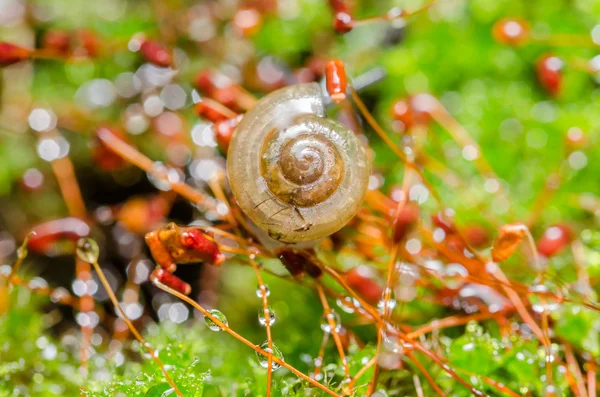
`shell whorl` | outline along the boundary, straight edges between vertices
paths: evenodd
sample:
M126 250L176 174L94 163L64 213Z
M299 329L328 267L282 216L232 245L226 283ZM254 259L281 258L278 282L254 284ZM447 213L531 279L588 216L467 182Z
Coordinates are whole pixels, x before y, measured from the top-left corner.
M243 117L232 138L228 152L228 176L233 193L243 211L256 225L277 240L287 243L316 240L333 233L343 227L356 213L360 207L367 188L369 176L369 163L364 149L353 132L335 120L325 117L321 87L316 82L285 87L264 97Z

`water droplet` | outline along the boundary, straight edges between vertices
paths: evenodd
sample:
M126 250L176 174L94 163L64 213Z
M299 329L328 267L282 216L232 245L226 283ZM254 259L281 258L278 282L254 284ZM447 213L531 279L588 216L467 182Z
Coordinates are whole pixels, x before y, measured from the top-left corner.
M381 313L383 313L387 305L387 309L390 313L396 307L397 303L395 299L389 299L386 304L385 299L381 299L378 303L377 307Z
M559 388L553 385L547 385L544 390L544 397L558 397L562 396L562 394Z
M356 309L360 305L358 301L354 298L350 297L345 297L342 299L337 299L336 303L344 312L349 313L354 313Z
M207 311L214 317L220 321L226 326L228 326L228 322L226 317L223 313L218 310L214 309L210 310ZM222 330L219 325L213 321L210 317L206 316L204 318L206 323L210 330L215 331L220 331Z
M529 288L529 299L533 310L538 313L549 312L555 311L559 306L560 301L562 301L563 294L558 286L549 280L544 280L543 282L537 281Z
M261 307L258 311L258 319L259 323L263 326L267 326L267 323L265 315L265 311L263 307ZM271 326L275 323L276 319L276 317L275 313L271 307L269 306L267 310L268 311L269 319L269 325L272 325Z
M451 263L446 266L444 279L448 287L452 289L457 289L465 284L465 280L469 275L468 270L463 266L457 263Z
M275 357L283 361L284 359L283 354L275 344L272 344L272 350L269 346L268 341L264 341L259 347L268 353L272 353L273 357ZM268 369L268 357L256 352L256 355L259 363L263 368ZM281 367L281 365L272 360L272 370L275 370Z
M153 164L151 171L147 173L148 180L158 189L164 191L169 191L171 188L171 184L179 182L183 179L183 175L176 169L167 167L161 162L158 161Z
M258 298L263 298L263 290L264 292L266 297L269 297L270 295L270 290L268 286L267 285L261 286L260 285L257 287L256 294Z
M89 263L95 263L98 261L99 253L99 249L98 245L94 239L88 238L80 238L77 243L76 252L77 256L82 260Z
M324 332L329 333L332 331L332 326L331 328L330 320L333 320L335 323L335 333L339 333L341 329L341 320L340 316L336 312L332 311L327 315L323 315L321 318L321 323L320 327Z

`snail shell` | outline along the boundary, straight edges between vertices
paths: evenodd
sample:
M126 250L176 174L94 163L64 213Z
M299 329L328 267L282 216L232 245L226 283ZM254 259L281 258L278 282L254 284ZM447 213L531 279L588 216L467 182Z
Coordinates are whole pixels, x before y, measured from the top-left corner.
M273 238L285 243L292 243L315 240L331 234L339 230L358 212L366 192L370 174L369 163L365 150L353 132L335 120L325 117L324 102L320 86L316 83L289 86L278 90L264 97L245 115L235 131L229 146L227 164L229 180L234 195L240 207L251 220Z

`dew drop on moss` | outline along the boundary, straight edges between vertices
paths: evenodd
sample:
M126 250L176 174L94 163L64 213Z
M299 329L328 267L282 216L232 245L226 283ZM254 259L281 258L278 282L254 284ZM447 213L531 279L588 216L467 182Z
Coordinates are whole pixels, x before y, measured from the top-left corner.
M263 307L260 307L258 311L258 320L261 326L266 326L266 322L265 311ZM271 326L275 323L276 319L276 316L274 310L269 306L267 310L268 310L269 318L269 325Z
M214 309L210 310L207 311L212 314L212 316L216 318L224 324L224 325L228 326L228 321L226 317L223 313L218 310ZM210 330L215 331L220 331L222 330L210 317L206 316L204 317L205 321Z
M263 290L265 295L267 298L270 294L270 290L268 286L266 285L262 286L260 285L257 287L256 294L258 298L263 298Z
M99 249L98 245L94 239L88 238L80 238L77 243L76 249L76 253L79 258L84 261L90 263L94 263L98 261L99 253Z
M268 347L270 346L267 340L260 345L260 348L267 352L267 353L272 352L273 357L276 357L283 361L284 359L283 354L275 344L272 344L272 349ZM256 355L259 363L263 368L268 369L268 357L256 352ZM275 370L281 367L281 365L272 360L272 369Z
M321 318L321 322L320 327L323 331L327 333L331 333L332 329L331 325L329 321L332 320L335 324L335 333L339 333L341 329L341 320L339 314L333 311L332 311L327 315L323 315Z

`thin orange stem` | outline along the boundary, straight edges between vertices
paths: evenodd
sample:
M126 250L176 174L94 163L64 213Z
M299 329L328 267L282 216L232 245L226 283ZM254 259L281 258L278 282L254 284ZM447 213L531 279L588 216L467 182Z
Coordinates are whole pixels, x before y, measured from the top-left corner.
M350 90L353 100L361 113L367 122L376 133L406 166L414 170L420 177L423 183L429 190L436 200L440 203L442 202L440 197L437 192L429 182L425 178L420 168L414 163L408 160L397 144L388 136L368 110L366 106L354 89L352 87Z
M590 361L589 363L588 361L587 378L587 388L589 396L590 397L595 397L597 396L596 383L596 365L594 362Z
M348 395L352 394L354 387L355 384L368 370L370 368L375 364L377 360L376 357L373 357L358 371L350 382L344 388L343 393L344 395Z
M168 182L173 190L186 199L202 208L216 212L216 206L210 197L200 192L183 182L177 181L169 181L167 176L155 169L153 161L125 142L117 137L108 129L102 129L98 131L97 137L113 152L144 171L153 175L158 178Z
M337 330L337 325L332 311L327 301L327 299L322 286L318 281L316 287L321 302L324 309L324 313L328 323L330 330L331 335L332 335L340 356L344 370L345 376L347 379L350 378L349 366L347 361L341 339Z
M406 352L405 354L407 355L419 370L426 378L433 388L440 396L445 397L446 393L439 387L429 373L417 359L411 352Z
M64 157L51 162L51 166L56 178L64 200L67 206L69 213L73 216L82 219L86 219L86 209L79 186L76 179L73 165L68 157Z
M254 271L259 285L262 293L263 315L264 315L266 332L267 335L268 347L270 351L267 358L268 362L267 371L267 389L266 396L269 397L271 393L272 376L273 342L271 332L271 325L270 320L271 314L268 303L267 294L267 288L260 274L259 268L256 262L252 256L250 256L249 259L251 265Z
M113 291L100 266L96 260L92 264L111 301L119 313L123 321L124 321L131 332L139 342L146 350L162 371L165 378L178 396L183 397L183 395L166 370L161 360L159 359L157 354L149 345L126 315Z
M177 297L191 305L206 317L212 320L218 327L249 347L257 353L267 357L270 353L262 349L245 338L233 330L205 309L196 302L187 296L182 294L175 290L161 283L157 280L151 280L157 287L170 294ZM339 397L339 395L322 384L309 377L281 359L277 357L273 357L273 361L285 368L307 382L332 396Z
M317 358L315 360L316 366L315 364L315 369L312 375L315 379L320 372L323 364L326 346L329 339L329 333L325 332L324 331L322 340L320 346Z
M566 342L563 346L563 351L564 351L567 364L569 370L573 375L576 380L575 384L577 389L573 391L579 396L584 397L588 395L588 391L586 390L585 381L582 374L578 363L573 352L571 345Z

